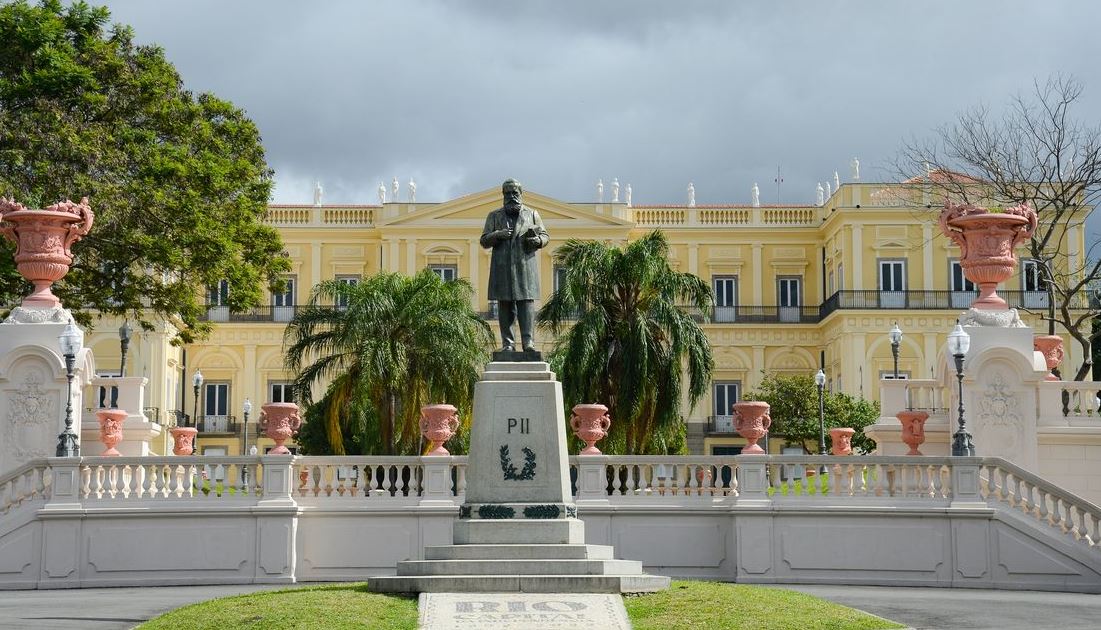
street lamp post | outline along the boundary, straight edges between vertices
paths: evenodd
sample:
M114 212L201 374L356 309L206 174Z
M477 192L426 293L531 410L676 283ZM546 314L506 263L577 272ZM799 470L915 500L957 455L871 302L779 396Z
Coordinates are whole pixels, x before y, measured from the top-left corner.
M74 376L76 357L83 347L83 332L71 320L59 337L60 348L64 357L68 386L64 431L58 437L58 444L56 450L56 457L78 457L80 453L78 437L72 428L73 422L72 387Z
M125 374L126 357L132 333L132 330L129 326L127 321L124 321L123 325L119 329L119 333L121 353L120 372L119 376L124 378Z
M203 375L197 368L193 376L193 392L194 396L193 405L194 427L198 428L199 415L198 412L199 396L200 388L203 382Z
M970 343L970 337L957 320L956 326L948 336L948 350L955 360L958 384L958 429L953 436L952 449L952 456L975 456L975 447L973 443L971 434L966 430L964 412L964 405L962 392L963 370L964 359L969 349Z
M252 410L252 404L249 398L246 398L243 404L243 424L242 447L241 451L242 455L246 453L248 429L248 422L249 416ZM241 465L242 473L243 488L247 490L248 486L248 464Z
M891 343L894 366L894 378L896 381L899 377L899 372L898 368L900 344L903 334L896 321L889 333L889 338Z
M826 377L822 368L816 374L814 378L818 392L820 432L819 439L819 455L826 455L824 419L824 389ZM825 474L825 465L821 467L820 473Z

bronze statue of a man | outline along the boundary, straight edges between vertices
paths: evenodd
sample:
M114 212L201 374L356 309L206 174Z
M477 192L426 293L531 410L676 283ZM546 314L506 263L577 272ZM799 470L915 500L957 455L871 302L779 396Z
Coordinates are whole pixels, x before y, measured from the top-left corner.
M540 296L540 287L537 251L547 245L549 237L538 213L522 204L522 185L511 177L502 184L504 206L491 212L487 217L480 241L482 248L492 248L488 293L489 299L498 302L503 351L514 351L513 324L518 318L523 351L535 351L533 330L534 324L534 300Z

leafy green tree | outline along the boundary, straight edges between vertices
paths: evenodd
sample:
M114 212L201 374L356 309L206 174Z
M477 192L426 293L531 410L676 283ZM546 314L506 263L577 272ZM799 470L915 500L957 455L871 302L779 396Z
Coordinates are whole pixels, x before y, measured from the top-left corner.
M209 93L196 95L185 89L180 76L159 47L135 45L131 28L119 25L109 28L107 8L49 0L33 5L21 0L0 6L0 194L35 208L66 198L88 196L97 217L92 233L76 246L74 267L54 291L69 306L131 316L141 321L152 315L179 317L184 342L207 329L199 320L204 311L203 288L224 279L229 283L228 305L235 311L260 304L265 285L279 285L279 276L290 268L277 232L262 223L272 187L272 173L266 163L258 129L243 111ZM30 289L15 272L9 244L0 253L0 303L13 304Z
M710 286L695 275L675 271L668 265L668 241L659 230L621 248L596 241L570 239L557 250L554 263L566 267L564 282L538 313L538 321L557 337L551 360L562 379L566 405L597 402L608 406L613 420L610 436L601 444L601 449L613 453L665 453L683 446L683 420L679 411L684 394L693 405L706 393L714 365L710 345L699 323L681 305L689 306L708 313L713 302ZM688 380L686 393L683 380L686 373Z
M380 273L353 285L330 279L315 286L308 305L299 309L285 331L285 366L296 374L292 388L307 407L307 421L323 425L325 440L312 439L310 451L344 454L354 447L362 454L418 454L420 439L418 422L421 405L444 401L459 408L461 417L469 417L474 385L478 377L477 367L487 359L492 338L489 327L471 307L472 286L464 280L444 281L429 269L411 277L396 273ZM315 390L325 385L324 395L315 402ZM319 427L310 428L315 439Z
M745 400L757 400L769 403L772 422L770 435L784 437L789 443L801 446L806 453L817 453L819 437L819 411L817 386L812 375L767 374L756 391L750 392L745 396ZM827 449L831 444L828 429L838 427L850 427L856 431L852 439L853 448L865 453L874 450L876 444L862 432L865 427L875 423L880 415L879 401L870 401L841 392L833 393L825 390L823 397Z

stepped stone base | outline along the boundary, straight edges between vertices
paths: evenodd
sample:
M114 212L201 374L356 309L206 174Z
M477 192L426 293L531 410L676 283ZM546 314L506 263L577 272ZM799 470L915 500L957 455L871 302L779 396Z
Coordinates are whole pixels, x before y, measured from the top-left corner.
M460 520L453 524L453 540L457 545L476 544L546 544L551 545L584 544L584 522L575 518L562 519L532 520L506 520L494 519Z
M561 575L433 576L394 576L369 578L368 587L372 592L397 593L475 593L479 592L576 593L639 593L660 591L669 587L670 578L643 574L627 576Z

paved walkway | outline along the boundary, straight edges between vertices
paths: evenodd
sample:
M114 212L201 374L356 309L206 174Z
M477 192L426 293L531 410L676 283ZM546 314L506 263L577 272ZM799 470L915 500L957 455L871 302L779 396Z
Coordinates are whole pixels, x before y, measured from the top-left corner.
M863 610L923 630L1037 630L1048 628L1063 630L1094 630L1101 626L1101 595L958 589L802 585L783 585L790 588ZM57 629L120 630L129 628L169 610L188 604L217 597L283 587L239 585L219 586L116 588L39 591L0 591L0 629Z

